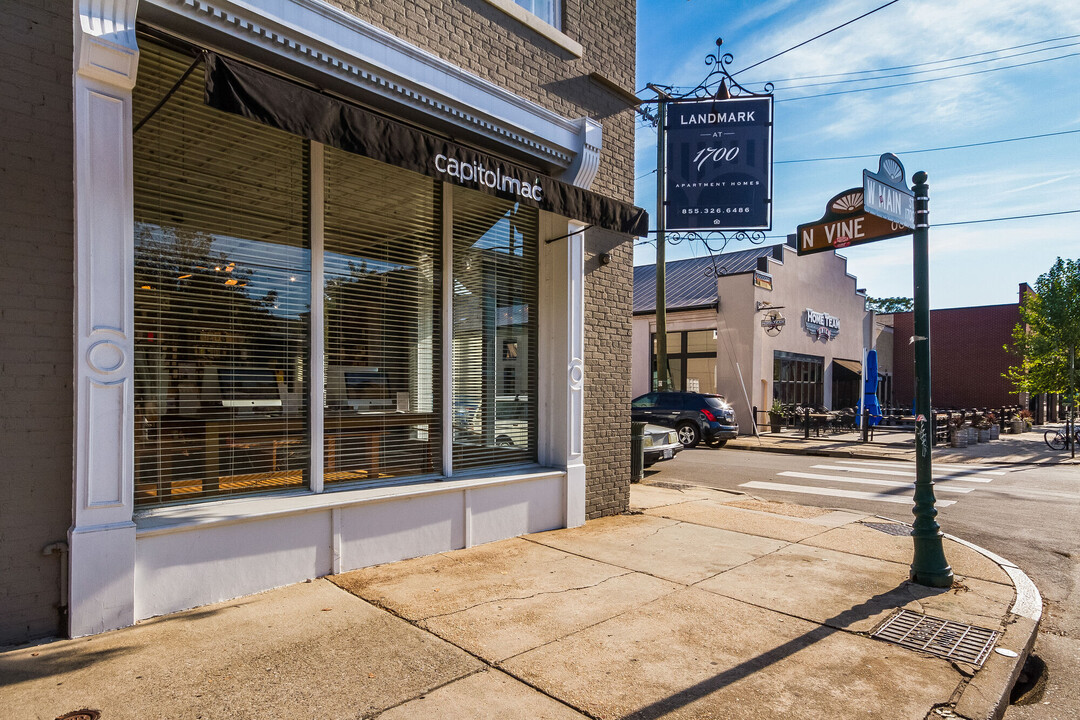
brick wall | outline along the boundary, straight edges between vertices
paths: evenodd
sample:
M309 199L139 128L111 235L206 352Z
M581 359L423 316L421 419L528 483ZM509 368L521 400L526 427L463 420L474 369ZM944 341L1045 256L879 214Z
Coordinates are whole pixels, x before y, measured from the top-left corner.
M0 422L0 630L0 646L64 632L58 611L60 570L59 556L42 556L43 547L65 539L71 516L72 455L73 260L72 213L72 12L70 3L18 0L0 3L0 63L5 69L0 84L5 119L0 125Z
M1020 320L1017 304L934 310L930 312L931 362L931 396L933 405L938 409L992 407L1017 404L1015 388L1002 376L1010 364L1018 364L1019 358L1003 349L1006 344L1011 345L1011 331ZM913 314L908 312L894 314L894 394L897 405L909 405L914 397L914 364L913 345L908 342L913 333Z
M628 202L633 200L634 114L622 100L587 76L597 71L629 91L634 92L636 7L634 0L565 0L561 31L584 46L583 56L579 59L483 0L417 0L405 6L371 0L329 0L340 7L444 59L569 118L588 116L603 124L603 151L593 190ZM585 367L586 371L585 454L587 469L587 516L591 518L622 512L629 506L629 435L632 245L626 237L620 246L607 237L591 241L592 251L587 256L585 296L586 314ZM601 265L597 259L598 252L611 249L611 264Z

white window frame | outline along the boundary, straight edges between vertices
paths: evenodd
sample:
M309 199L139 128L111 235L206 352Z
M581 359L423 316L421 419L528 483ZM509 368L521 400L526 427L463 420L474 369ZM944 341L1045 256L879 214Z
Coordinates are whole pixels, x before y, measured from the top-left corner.
M583 56L583 45L562 32L562 0L552 0L555 17L550 21L536 15L515 0L484 0L489 4L528 27L550 41L579 58Z

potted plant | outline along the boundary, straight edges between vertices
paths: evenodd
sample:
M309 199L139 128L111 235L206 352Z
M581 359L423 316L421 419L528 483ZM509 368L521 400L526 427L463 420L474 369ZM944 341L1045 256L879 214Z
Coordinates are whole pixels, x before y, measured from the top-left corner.
M990 429L991 421L983 414L979 413L975 413L972 419L972 426L975 430L977 435L976 442L989 442L990 438Z
M778 399L774 401L768 412L770 428L772 432L779 432L781 429L783 424L784 408Z
M991 441L996 440L999 438L1000 427L996 417L991 411L986 414L986 419L989 423L989 438Z
M948 421L950 446L955 448L968 447L967 433L964 429L964 420L962 415L950 416Z
M1023 423L1023 428L1022 432L1026 432L1031 431L1033 424L1033 417L1031 411L1027 409L1020 410L1019 416Z
M1025 423L1018 413L1011 415L1009 423L1009 432L1012 434L1019 434L1023 432Z

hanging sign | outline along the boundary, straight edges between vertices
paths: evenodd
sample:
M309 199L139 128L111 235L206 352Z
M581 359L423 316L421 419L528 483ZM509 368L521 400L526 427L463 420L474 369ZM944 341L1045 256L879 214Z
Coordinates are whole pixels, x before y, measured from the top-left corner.
M765 330L766 334L770 336L776 336L781 332L787 321L778 310L769 310L761 321L761 325Z
M851 188L840 193L828 201L824 215L818 221L797 225L796 244L798 256L847 247L889 238L912 234L912 230L896 223L865 211L863 202L864 192L859 188Z
M753 278L753 283L755 287L761 288L769 291L773 290L773 280L772 275L761 271L754 271Z
M863 174L864 206L866 211L890 221L911 229L915 228L914 205L914 192L905 185L905 170L897 157L889 152L879 157L879 169L877 174L864 169Z
M772 229L772 96L687 102L673 102L669 105L666 144L665 228L676 230Z

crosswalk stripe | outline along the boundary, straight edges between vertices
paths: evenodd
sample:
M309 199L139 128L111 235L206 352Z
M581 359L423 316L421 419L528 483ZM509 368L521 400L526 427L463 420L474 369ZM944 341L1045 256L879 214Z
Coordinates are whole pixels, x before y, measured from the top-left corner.
M753 489L770 490L806 494L889 502L909 505L914 504L914 496L897 496L888 494L798 485L757 481L750 481L739 486ZM954 500L937 500L935 505L943 507L955 504Z
M817 469L848 472L856 472L915 478L917 473L913 471L889 470L876 468L860 467L851 467L827 465L813 465L812 468ZM932 476L934 480L954 480L967 482L984 483L992 482L992 478L987 478L963 475L955 475L943 473L934 473Z
M1007 474L1007 471L992 469L994 466L958 464L932 463L932 467L948 470L961 471L974 471L978 474L1003 476ZM848 460L837 460L836 463L843 464L866 466L891 467L895 468L905 463L896 461L870 461Z
M863 478L848 476L829 475L791 471L778 472L778 476L859 484L889 487L909 488L914 491L914 482L891 481L872 478ZM962 493L970 493L974 488L944 486L935 485L936 490L941 492Z

